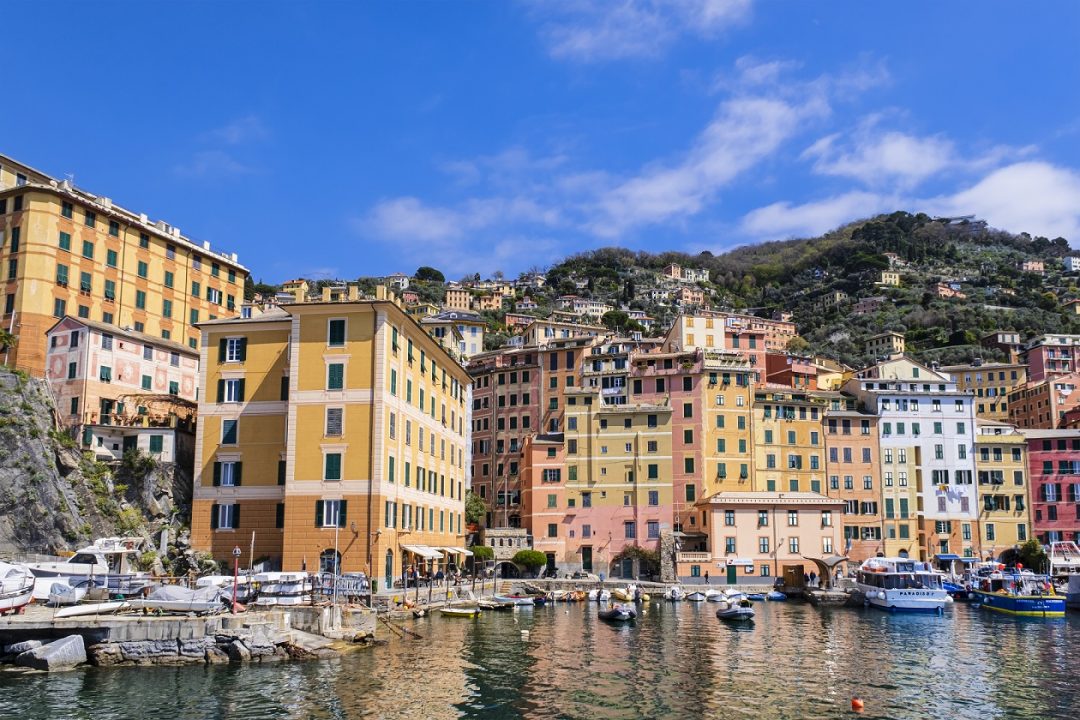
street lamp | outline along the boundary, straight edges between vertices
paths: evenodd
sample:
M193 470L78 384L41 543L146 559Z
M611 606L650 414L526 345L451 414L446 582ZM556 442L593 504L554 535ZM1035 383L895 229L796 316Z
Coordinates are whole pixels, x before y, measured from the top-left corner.
M236 614L237 610L237 597L238 575L238 567L240 558L242 554L241 548L238 545L233 548L232 554L234 558L234 579L231 609L232 614Z

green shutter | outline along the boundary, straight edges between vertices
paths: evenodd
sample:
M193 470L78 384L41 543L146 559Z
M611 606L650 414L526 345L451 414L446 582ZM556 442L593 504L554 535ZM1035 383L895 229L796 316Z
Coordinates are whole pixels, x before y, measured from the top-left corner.
M238 402L244 402L245 398L245 379L238 379Z
M234 505L232 528L237 530L240 526L240 510L241 508L239 504Z
M289 376L281 377L280 398L282 400L288 400L289 396Z
M213 486L220 486L221 478L221 462L213 462Z
M324 502L321 500L317 500L315 507L315 527L323 527L322 520L323 522Z
M343 375L344 365L339 363L329 364L328 373L328 389L333 390L338 390L343 388Z
M278 460L278 470L277 481L278 485L285 485L286 479L286 461L282 460Z
M212 504L211 509L210 526L212 530L218 529L218 504Z
M234 486L241 486L242 472L242 462L234 462Z
M341 455L338 453L330 453L326 455L325 466L325 474L324 479L329 480L341 480Z
M338 527L342 528L346 527L347 505L347 500L341 500L339 506L338 523Z
M228 340L224 339L219 340L219 345L218 362L220 363L225 362L227 345L227 341Z
M279 529L284 528L284 523L285 507L284 503L278 503L276 506L276 518L275 527Z
M225 396L225 382L223 379L219 379L217 383L217 403L223 403Z
M246 349L247 341L246 337L239 339L238 357L241 362L246 361Z

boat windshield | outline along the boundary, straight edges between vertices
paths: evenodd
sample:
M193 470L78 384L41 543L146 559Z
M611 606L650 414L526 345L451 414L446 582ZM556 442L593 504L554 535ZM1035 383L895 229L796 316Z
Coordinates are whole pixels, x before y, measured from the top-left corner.
M67 562L71 564L82 564L93 565L97 563L98 559L95 555L87 553L77 553L68 560Z

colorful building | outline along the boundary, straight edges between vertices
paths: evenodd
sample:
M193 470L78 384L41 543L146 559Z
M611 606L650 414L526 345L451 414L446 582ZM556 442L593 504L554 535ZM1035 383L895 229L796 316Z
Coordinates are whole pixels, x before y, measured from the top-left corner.
M151 222L147 216L124 209L105 196L94 195L0 155L0 295L0 325L18 337L18 344L3 351L0 361L37 376L44 375L46 364L46 331L67 315L141 333L198 349L199 335L196 322L238 314L248 270L238 263L236 255L211 250L209 243L194 241L163 221Z
M1022 430L1033 429L1056 429L1063 425L1066 414L1080 404L1080 371L1067 374L1047 376L1038 381L1030 380L1012 390L1008 396L1008 421Z
M753 391L752 420L754 461L752 472L752 489L761 492L798 492L823 493L826 470L824 460L825 446L822 436L822 417L827 404L824 394L797 391L781 386L756 386Z
M471 394L468 374L402 308L379 292L377 300L297 303L253 318L204 323L191 544L228 563L234 546L247 547L254 532L256 565L287 570L362 571L389 583L410 565L441 566L464 555L464 493L467 487Z
M939 367L941 372L949 374L960 390L971 391L975 394L976 415L980 418L1000 422L1007 422L1010 416L1009 409L1009 396L1014 390L1027 382L1027 367L1019 363L985 363L979 361L968 364Z
M1023 430L1027 443L1030 510L1033 535L1043 544L1068 540L1080 542L1080 430Z
M1080 335L1045 335L1034 338L1027 343L1023 351L1022 358L1028 366L1029 382L1038 383L1052 376L1069 375L1080 369L1077 364L1078 351L1080 351Z
M897 493L895 483L888 488L882 487L882 478L877 415L858 408L858 402L854 397L838 394L829 396L824 418L824 432L828 481L825 494L844 503L840 520L844 545L838 550L856 563L885 551L883 527L886 521L895 530L897 520L907 521L911 517L913 506L907 492ZM895 470L890 466L890 480L894 480Z
M980 502L979 511L979 542L978 555L988 559L998 558L1005 551L1025 542L1030 536L1030 523L1028 477L1027 440L1013 427L1004 423L979 420L975 439L976 455L976 470Z

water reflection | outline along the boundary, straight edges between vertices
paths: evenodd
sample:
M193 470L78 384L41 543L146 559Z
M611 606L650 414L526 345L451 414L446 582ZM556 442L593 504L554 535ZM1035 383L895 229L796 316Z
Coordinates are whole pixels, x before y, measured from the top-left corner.
M425 640L390 640L389 645L328 661L241 667L94 669L53 675L0 673L0 716L37 720L139 718L432 718L642 718L718 716L740 718L850 718L849 699L856 694L867 701L865 717L1040 718L1073 716L1080 701L1073 674L1080 658L1074 639L1080 627L1077 617L1057 622L1015 620L957 606L941 617L844 610L821 611L798 603L757 603L755 623L742 625L720 622L709 603L654 604L646 607L635 625L610 625L597 618L595 604L526 609L511 613L489 613L476 620L427 618L414 625Z

